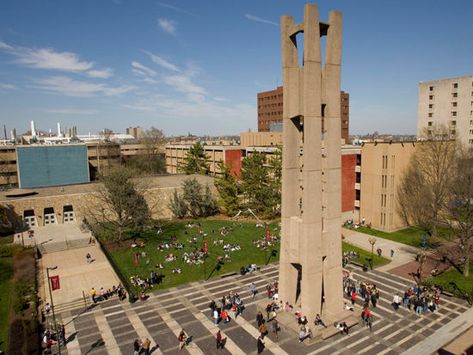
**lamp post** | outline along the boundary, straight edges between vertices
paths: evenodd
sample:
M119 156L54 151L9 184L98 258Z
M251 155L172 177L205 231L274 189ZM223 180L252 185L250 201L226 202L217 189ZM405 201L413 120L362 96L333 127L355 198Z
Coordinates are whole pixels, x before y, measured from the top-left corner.
M371 245L371 252L370 267L371 271L373 269L373 265L374 251L374 246L377 240L373 237L372 237L368 239L368 240Z
M50 270L56 270L58 266L55 266L51 267L46 267L47 277L47 279L49 291L51 306L52 314L53 318L54 328L56 334L58 347L58 351L59 355L61 355L61 347L60 340L58 336L57 325L55 314L53 299L52 295L51 284L49 273Z

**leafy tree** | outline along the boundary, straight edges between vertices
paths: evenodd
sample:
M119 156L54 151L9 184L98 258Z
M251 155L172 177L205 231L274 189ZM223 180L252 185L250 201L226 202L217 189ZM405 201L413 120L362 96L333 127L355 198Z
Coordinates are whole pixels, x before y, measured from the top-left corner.
M175 217L180 219L184 218L187 214L187 206L182 196L178 193L177 189L175 189L172 196L169 204L169 208Z
M280 146L273 155L269 156L268 163L270 192L271 190L270 201L269 205L272 207L272 214L275 216L280 214L281 206L281 200L282 178L282 151Z
M245 205L256 213L264 216L269 217L274 215L274 193L272 183L271 185L270 171L266 163L266 156L259 152L253 152L252 154L243 159L242 165L241 186L245 201L244 200Z
M183 180L182 189L182 194L179 194L177 190L175 190L171 199L169 206L175 217L179 218L183 218L187 216L194 218L210 216L218 212L216 201L208 185L205 188L194 178Z
M128 228L141 228L151 217L151 212L144 196L144 192L140 190L132 179L132 174L130 170L123 167L118 167L111 171L110 174L102 178L103 187L98 192L96 196L98 200L96 205L89 210L89 216L91 220L99 223L106 228L110 224L119 234L114 238L121 240L124 231Z
M189 175L192 174L202 174L207 175L210 170L209 165L207 161L209 158L205 153L204 147L200 142L196 142L190 149L186 156L182 165L180 168L183 172Z
M218 166L222 174L215 179L214 184L219 194L219 203L223 211L227 216L231 216L235 215L238 211L239 207L239 191L236 179L231 173L229 167L222 162L220 162Z
M201 206L203 216L209 216L214 215L218 212L218 208L217 203L208 185L206 185L205 188L202 198L202 208Z
M192 218L194 218L202 216L202 201L203 203L202 185L194 178L184 180L182 188L183 188L183 198L187 206L188 212Z

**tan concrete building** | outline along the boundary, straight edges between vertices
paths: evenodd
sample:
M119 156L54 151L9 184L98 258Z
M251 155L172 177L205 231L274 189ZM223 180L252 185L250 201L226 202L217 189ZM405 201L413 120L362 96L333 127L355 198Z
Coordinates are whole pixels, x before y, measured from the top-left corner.
M103 186L99 183L86 184L31 189L22 191L13 195L7 192L0 193L0 204L12 206L17 214L22 217L25 223L31 227L41 227L46 225L68 223L81 220L99 211L104 207L96 196L98 192ZM137 184L145 187L145 197L152 212L152 218L171 218L172 214L168 207L170 197L174 190L181 188L182 181L190 177L185 175L174 175L137 179ZM194 177L202 184L207 184L213 189L213 178L196 174Z
M244 132L240 134L240 145L242 149L246 149L248 147L259 147L278 146L282 146L282 132Z
M14 145L5 145L0 147L0 186L7 185L18 185L17 166L17 162L16 149Z
M407 166L412 155L415 150L415 143L411 142L398 142L394 143L382 142L376 142L374 143L365 143L361 149L361 183L360 204L360 217L365 219L366 224L371 224L372 228L388 232L395 231L406 227L406 224L397 212L397 199L396 195L398 186L404 170Z
M452 137L456 136L462 143L473 147L473 76L466 76L461 77L423 82L419 82L418 107L418 115L417 134L419 138L425 129L431 130L436 126L442 126L447 127L449 132Z
M239 176L241 168L242 151L239 146L204 145L204 150L208 158L207 160L210 170L210 175L214 176L220 174L221 172L218 165L221 162L230 166L231 171L235 176ZM170 144L165 146L166 158L166 171L170 174L177 174L181 172L180 167L184 164L184 160L192 146L191 144Z
M126 130L126 134L133 136L136 139L141 139L144 135L144 129L138 126L136 127L128 127Z

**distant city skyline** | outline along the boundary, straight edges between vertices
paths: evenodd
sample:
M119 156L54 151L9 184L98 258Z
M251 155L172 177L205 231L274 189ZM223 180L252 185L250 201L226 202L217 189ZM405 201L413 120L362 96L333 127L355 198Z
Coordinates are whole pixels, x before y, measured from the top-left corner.
M5 0L0 3L0 124L6 125L8 134L14 127L20 133L27 131L33 119L38 129L54 131L57 121L65 128L77 126L80 134L94 133L108 127L116 132L125 132L126 126L159 127L168 135L233 135L249 129L257 131L256 92L271 90L282 84L279 20L282 15L293 15L298 23L302 20L304 1L254 1L244 0L236 2L200 1L159 1L103 0L61 1ZM350 134L362 134L376 131L397 134L415 134L417 121L418 82L472 75L473 28L470 24L473 5L470 1L432 2L428 0L388 2L371 0L351 1L318 1L320 20L327 20L329 10L340 10L343 14L343 44L342 89L350 94Z

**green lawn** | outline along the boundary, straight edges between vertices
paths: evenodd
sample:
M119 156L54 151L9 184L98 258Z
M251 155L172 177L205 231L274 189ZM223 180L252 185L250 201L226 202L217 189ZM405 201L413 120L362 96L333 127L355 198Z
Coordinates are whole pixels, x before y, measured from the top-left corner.
M166 288L215 276L239 271L241 267L254 263L258 265L263 265L269 262L279 261L279 242L274 242L267 250L255 247L252 243L257 240L263 241L266 228L256 227L255 223L244 223L221 220L197 220L193 221L185 221L169 222L163 226L163 233L157 234L156 230L147 230L137 238L146 242L144 247L130 248L130 240L122 242L121 246L106 244L114 264L118 266L123 277L128 281L133 274L143 278L148 278L152 270L157 271L156 265L161 263L165 268L161 270L165 276L163 284L155 285L154 289ZM192 237L197 237L197 247L201 248L205 240L208 244L209 255L204 264L196 265L185 264L181 259L184 252L190 252L194 250L190 243ZM214 270L219 256L223 257L225 253L220 240L225 244L239 245L242 250L225 252L230 256L230 260L226 260L219 270ZM359 258L353 260L363 264L368 264L366 259L370 257L370 253L347 243L343 243L343 251L353 250L359 253ZM184 244L184 249L176 249L172 248L162 251L157 251L157 246L164 241L169 241L173 235L177 241ZM374 260L374 267L386 264L390 260L375 255ZM269 228L272 236L279 236L279 228L277 224L270 224ZM146 252L145 258L140 256L138 265L134 265L134 253ZM177 257L176 261L168 262L164 261L166 255L171 253ZM227 235L223 236L219 232L223 227L231 229ZM173 273L171 269L181 267L182 274ZM272 249L277 251L276 256L271 256ZM194 224L193 228L185 227L189 223ZM200 228L195 224L200 222Z
M354 251L358 253L359 257L358 258L350 259L358 263L363 264L369 265L369 264L367 259L371 258L371 252L360 248L351 244L344 242L342 244L342 248L343 252L352 251ZM383 257L379 257L376 253L373 256L373 268L377 268L378 267L389 263L391 261L388 259Z
M9 321L9 316L11 300L11 296L12 290L11 291L12 284L11 280L13 273L12 262L12 258L8 257L0 258L0 349L6 353L8 345Z
M356 231L375 236L381 238L390 240L415 247L420 248L421 246L422 237L425 232L415 227L411 227L401 230L394 232L388 233L364 226L360 226ZM439 227L438 232L439 237L444 238L449 238L449 231L447 228L443 228ZM436 240L428 239L428 247L434 246L437 241Z
M473 291L473 264L470 268L470 274L468 278L465 278L458 270L454 268L439 275L428 279L427 283L431 284L440 285L444 289L453 293L459 295L458 290L459 289L472 295ZM453 285L449 285L452 282L454 282L458 288L457 290Z
M226 255L222 245L218 244L221 239L224 244L240 245L241 251L229 251L230 260L225 261L220 270L212 272L212 276L239 271L241 267L253 263L260 265L278 260L279 256L279 241L266 250L253 246L253 240L263 240L265 233L265 228L257 228L254 223L245 223L217 220L196 220L194 221L181 221L169 223L163 227L163 233L158 235L155 231L146 231L137 238L145 242L145 246L141 248L124 247L120 249L113 247L108 247L111 256L115 264L119 266L122 273L129 281L129 276L136 275L147 279L152 269L157 270L154 266L161 263L164 267L163 272L165 276L163 284L153 287L158 288L167 288L194 281L201 280L209 276L217 263L217 257ZM187 264L182 261L183 252L190 252L195 249L189 245L192 237L197 237L197 247L201 248L205 240L208 244L209 255L204 264L194 265ZM158 252L157 247L160 242L170 240L172 236L176 236L177 241L185 245L184 249L170 249ZM279 236L279 228L275 223L268 226L273 236ZM134 266L134 253L146 252L146 258L139 257L139 264ZM170 253L177 257L176 261L164 262L165 256ZM230 232L224 236L219 233L222 227L231 228ZM181 267L182 274L172 273L172 268ZM186 228L189 223L193 224L200 223L201 227ZM271 257L271 250L276 249L278 253L275 257ZM203 231L204 235L198 232Z

